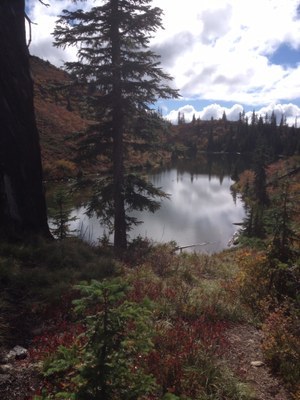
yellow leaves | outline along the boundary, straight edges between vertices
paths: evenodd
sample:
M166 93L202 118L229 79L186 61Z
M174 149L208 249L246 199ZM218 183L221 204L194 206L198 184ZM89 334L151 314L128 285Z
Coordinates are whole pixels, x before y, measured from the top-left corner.
M71 172L75 170L76 169L76 165L72 162L68 160L62 159L58 160L53 164L55 165L57 169L64 171L69 171Z
M75 163L71 161L64 159L59 159L50 164L49 163L45 163L43 167L45 178L59 179L63 179L73 177L75 177L77 173L77 167Z
M246 187L248 186L252 186L252 185L254 181L254 172L251 170L246 170L239 176L238 187L240 191L244 192Z
M236 261L238 266L238 271L234 283L236 288L239 292L245 302L257 311L257 310L261 309L260 304L261 302L267 295L268 288L270 279L268 270L266 267L267 255L263 252L248 248L239 250L237 253Z

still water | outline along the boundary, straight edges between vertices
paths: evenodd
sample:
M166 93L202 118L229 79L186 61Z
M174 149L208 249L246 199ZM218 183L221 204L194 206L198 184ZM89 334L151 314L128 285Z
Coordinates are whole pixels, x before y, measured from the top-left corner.
M148 176L149 180L156 186L161 188L170 195L170 199L164 199L161 204L161 208L154 214L147 212L136 212L132 214L145 223L135 226L129 235L130 239L140 236L150 239L157 243L174 241L180 246L199 245L191 247L186 251L194 251L211 253L220 251L227 247L230 240L238 228L234 223L240 223L245 215L244 205L239 197L235 198L232 194L230 188L234 182L229 175L217 173L201 173L198 167L196 173L189 168L173 167ZM86 240L95 243L108 231L101 227L96 217L89 218L85 214L85 207L76 208L73 213L78 219L71 224L71 229L78 229Z

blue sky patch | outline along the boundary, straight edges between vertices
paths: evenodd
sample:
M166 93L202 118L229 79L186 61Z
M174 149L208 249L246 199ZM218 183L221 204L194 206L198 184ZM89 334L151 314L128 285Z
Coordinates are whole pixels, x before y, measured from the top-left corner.
M298 63L299 65L300 63L300 50L293 49L291 46L286 43L282 43L278 48L272 55L270 58L270 62L274 64L287 66L292 67L296 67Z

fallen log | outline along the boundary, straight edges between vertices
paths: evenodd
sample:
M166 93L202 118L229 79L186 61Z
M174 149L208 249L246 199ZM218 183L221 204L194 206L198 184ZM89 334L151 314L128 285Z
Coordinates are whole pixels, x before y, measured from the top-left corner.
M181 253L182 251L183 250L189 248L195 247L208 245L209 244L214 244L218 242L216 241L214 242L205 242L196 244L181 246L177 246L175 247L175 251L180 250Z

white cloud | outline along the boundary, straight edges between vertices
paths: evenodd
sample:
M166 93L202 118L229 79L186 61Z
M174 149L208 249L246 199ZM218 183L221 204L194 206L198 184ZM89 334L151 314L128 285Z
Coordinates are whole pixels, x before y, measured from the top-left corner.
M220 38L229 32L230 32L230 22L232 14L232 6L228 4L224 4L223 8L211 9L206 9L201 12L197 17L202 23L203 29L200 37L202 42L205 44L213 44Z
M165 64L169 71L175 78L175 85L181 90L181 94L187 99L197 96L202 99L237 102L250 105L266 104L284 99L291 100L299 97L300 91L300 80L295 78L300 74L300 56L298 66L287 69L282 65L273 65L270 61L270 57L282 43L286 43L295 48L300 45L300 20L295 18L299 0L291 0L287 2L280 0L260 0L258 8L252 2L231 0L225 1L195 2L191 0L185 0L184 7L179 8L176 24L172 21L175 7L171 0L165 0L164 5L166 11L164 21L165 26L168 33L159 36L154 42L164 49L164 44L168 44L168 51L171 51L169 46L173 44L173 51L172 64ZM181 49L180 41L172 42L170 38L180 38L180 32L189 33L190 37L189 45Z
M186 105L170 111L165 117L165 118L176 125L178 121L178 113L184 114L184 118L186 122L192 121L193 116L202 120L209 120L212 118L217 120L222 118L224 111L229 121L237 121L244 109L241 104L235 104L231 107L224 107L216 103L204 107L200 110L196 110L194 106L190 105ZM254 110L256 115L265 118L268 113L269 118L274 110L278 125L283 115L286 118L287 124L291 126L295 124L296 120L300 123L300 107L292 103L286 104L276 104L274 103ZM248 117L250 122L253 110L245 113L246 117Z
M298 0L260 0L257 4L246 0L212 0L208 2L189 0L180 3L173 0L153 0L152 5L163 8L164 12L163 20L164 30L159 30L151 42L154 50L161 55L162 67L174 77L174 86L178 88L187 104L195 98L218 104L223 101L257 107L270 104L300 102L300 54L298 64L290 65L286 62L279 65L271 62L271 57L281 45L286 44L295 50L300 48L300 20L297 16ZM51 46L53 29L58 16L64 8L75 7L70 0L50 0L51 6L46 8L36 0L26 0L31 19L38 24L32 26L33 34L31 53L48 60L59 67L63 62L75 57L76 49L56 49ZM82 8L88 8L102 3L101 0L88 0L77 4ZM204 112L217 112L217 107L213 106Z
M185 120L187 122L191 122L194 115L196 119L200 118L201 120L220 119L225 111L226 115L229 120L237 120L239 116L239 112L243 112L243 107L240 105L235 105L230 108L225 108L218 104L211 104L197 111L192 105L187 105L180 107L176 110L171 111L164 117L168 120L175 124L177 123L178 119L178 113L184 114Z
M274 111L276 117L277 123L280 123L282 116L286 116L285 117L289 126L295 125L296 119L300 120L300 107L297 106L293 104L289 103L290 104L270 104L267 106L263 107L256 111L255 111L257 115L262 115L260 116L265 117L267 113L270 117L273 111ZM250 119L252 113L249 112L245 114L247 114Z
M52 34L59 15L63 9L68 8L70 1L65 0L55 1L51 1L50 7L46 7L37 0L30 0L26 2L30 5L30 18L33 22L32 27L32 42L30 46L30 50L31 54L36 55L43 59L48 61L57 66L62 66L65 61L72 59L76 56L76 51L74 48L58 49L53 47L53 38Z

